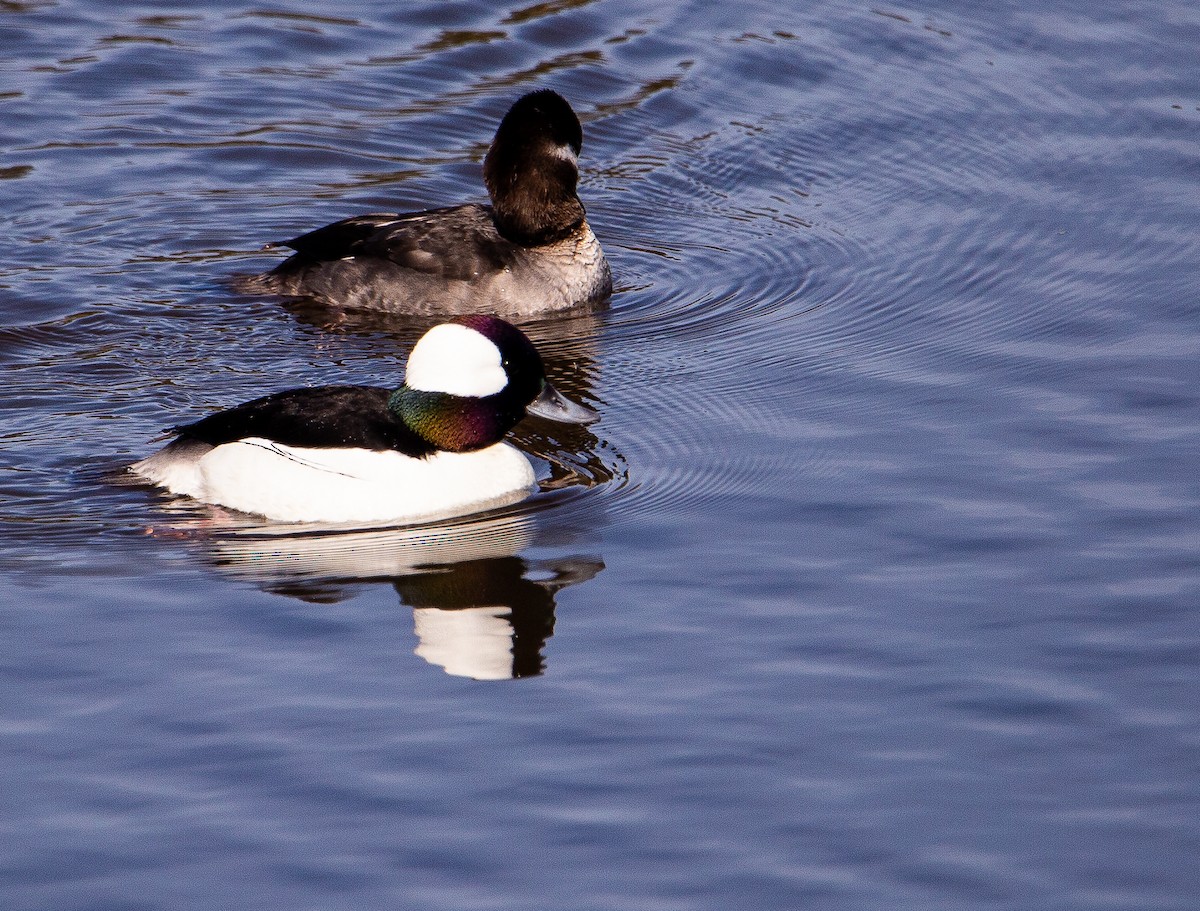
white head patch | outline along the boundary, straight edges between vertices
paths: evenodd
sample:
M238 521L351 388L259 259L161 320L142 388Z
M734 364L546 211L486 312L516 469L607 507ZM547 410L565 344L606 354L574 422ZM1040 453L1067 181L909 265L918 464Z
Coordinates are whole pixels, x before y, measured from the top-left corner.
M551 151L552 157L564 160L569 162L576 167L578 166L578 157L573 147L568 144L564 143L551 145Z
M499 392L507 385L508 378L502 366L500 351L492 342L478 332L465 326L449 323L435 326L420 339L410 354L406 369L406 385L413 389L472 397L483 397Z

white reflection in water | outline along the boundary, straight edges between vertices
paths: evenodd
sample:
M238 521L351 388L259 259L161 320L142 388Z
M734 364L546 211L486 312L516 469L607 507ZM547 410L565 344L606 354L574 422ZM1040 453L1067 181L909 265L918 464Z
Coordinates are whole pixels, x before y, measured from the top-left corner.
M544 646L553 632L557 591L595 577L605 566L598 558L574 556L536 562L517 555L533 541L535 526L530 515L505 515L441 526L346 532L310 528L298 533L292 526L263 526L220 534L191 536L205 560L226 573L251 582L265 590L311 602L330 603L351 598L356 588L366 583L391 582L401 601L414 609L415 654L449 674L481 680L511 679L537 675L545 671Z
M414 628L420 643L413 652L429 663L443 668L448 674L483 680L511 679L515 676L513 668L513 632L509 608L501 605L475 607L452 611L435 608L418 608L414 610Z

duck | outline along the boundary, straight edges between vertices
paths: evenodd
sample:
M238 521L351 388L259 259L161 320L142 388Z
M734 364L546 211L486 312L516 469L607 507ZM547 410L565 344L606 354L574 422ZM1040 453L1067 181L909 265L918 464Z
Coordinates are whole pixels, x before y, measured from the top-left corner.
M236 278L233 285L241 292L305 298L336 307L424 315L458 314L486 310L511 319L604 302L612 293L611 270L577 193L578 159L582 146L582 127L570 104L554 90L544 89L521 96L502 118L483 163L483 178L492 204L471 203L405 214L378 213L353 216L267 248L288 247L295 253L267 273Z
M134 477L177 495L282 522L411 524L463 515L521 501L537 487L531 460L503 438L528 413L565 423L587 424L599 419L597 412L560 394L546 378L539 351L522 331L491 313L457 316L428 330L410 352L400 388L353 385L310 387L278 391L167 431L175 436L164 448L128 467Z

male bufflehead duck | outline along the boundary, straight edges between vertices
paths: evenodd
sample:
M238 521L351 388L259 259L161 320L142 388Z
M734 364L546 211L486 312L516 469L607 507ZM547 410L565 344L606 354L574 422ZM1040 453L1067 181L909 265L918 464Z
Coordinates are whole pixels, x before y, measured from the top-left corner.
M576 192L582 136L580 122L566 100L550 89L527 94L512 105L500 124L484 162L484 180L493 205L469 204L408 214L370 214L348 218L283 243L297 252L269 273L241 279L237 284L242 291L309 297L331 305L409 313L464 313L484 308L508 316L558 310L605 299L612 290L610 269Z
M498 317L470 314L430 329L410 352L403 387L337 386L294 389L263 397L172 430L178 437L157 453L131 466L131 472L173 493L287 522L408 522L460 515L524 499L536 485L529 458L501 439L529 412L567 423L590 423L598 418L593 410L565 399L547 382L539 352L522 332Z

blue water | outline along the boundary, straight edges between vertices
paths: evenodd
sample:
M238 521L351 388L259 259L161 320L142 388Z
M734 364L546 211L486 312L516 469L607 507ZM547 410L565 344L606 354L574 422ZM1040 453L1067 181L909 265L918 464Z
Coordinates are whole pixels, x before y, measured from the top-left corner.
M0 3L0 694L0 904L6 909L709 909L1195 909L1200 889L1200 90L1200 10L1191 2L889 5L562 1L504 8L484 3L121 3ZM533 422L516 437L537 459L546 490L515 509L443 527L348 534L291 533L122 483L121 467L153 450L160 428L281 387L338 382L395 383L420 323L237 296L227 279L277 261L260 246L353 213L424 208L482 197L480 162L498 118L520 93L545 86L563 92L584 120L581 193L618 285L608 310L528 323L558 384L601 410L601 424L561 435Z

